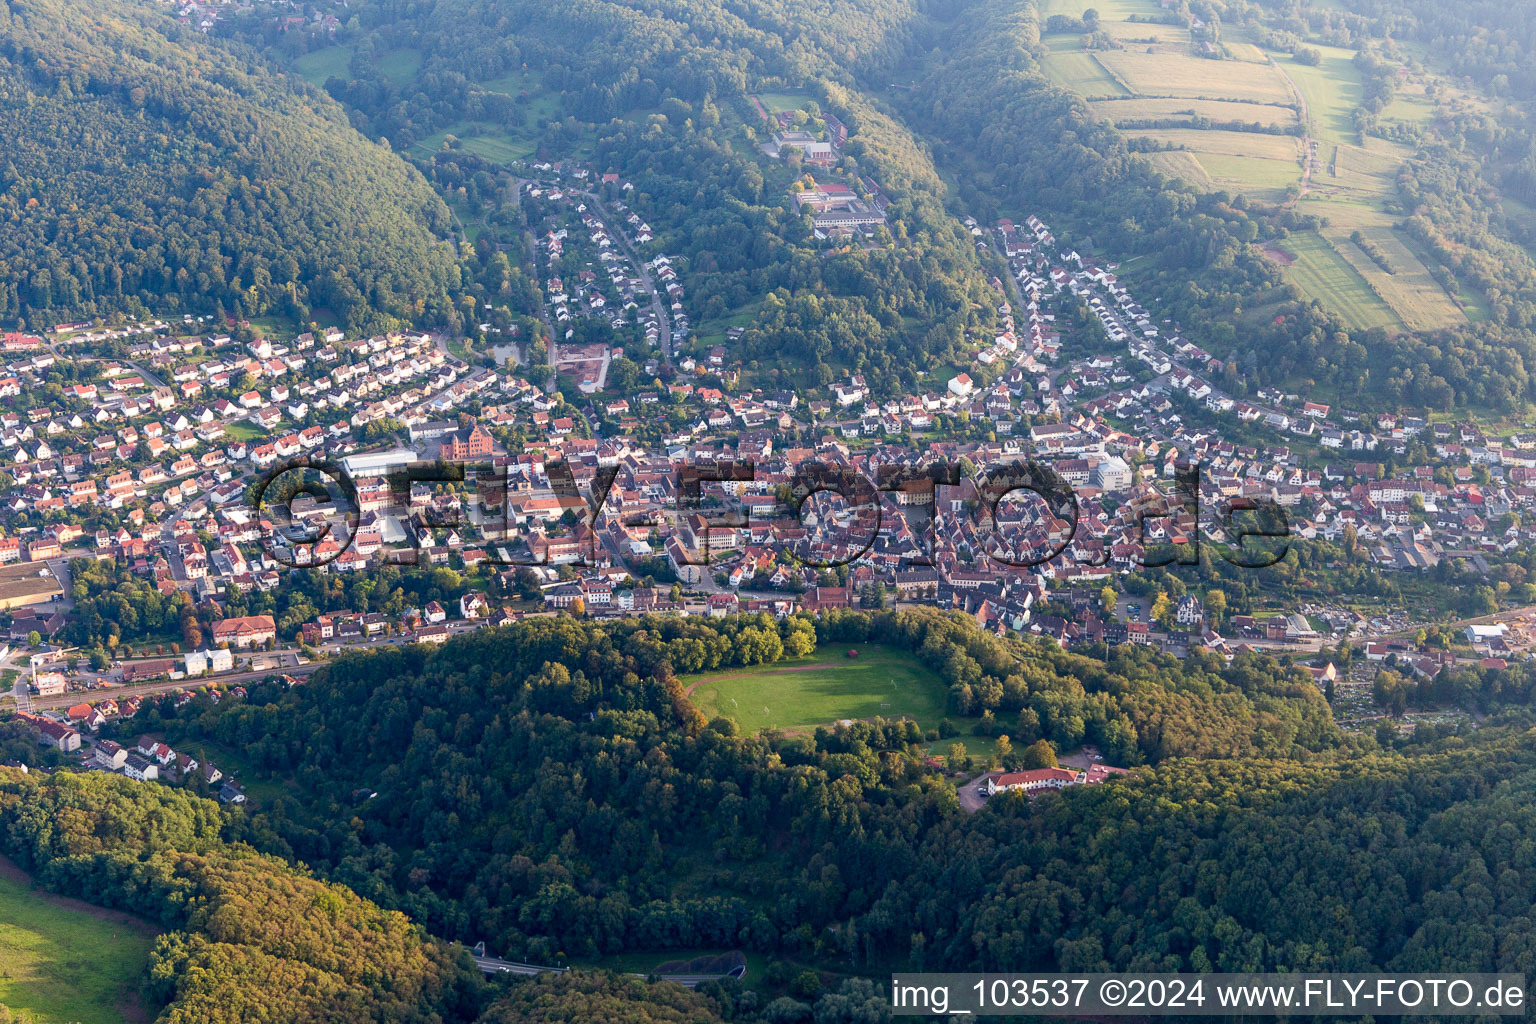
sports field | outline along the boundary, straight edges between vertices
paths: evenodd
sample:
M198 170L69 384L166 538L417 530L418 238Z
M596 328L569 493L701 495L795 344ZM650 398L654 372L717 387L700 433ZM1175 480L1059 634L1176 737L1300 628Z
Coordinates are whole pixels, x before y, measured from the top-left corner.
M151 1015L142 1004L138 991L147 969L155 934L148 924L124 915L32 889L27 876L8 860L0 859L0 1004L26 1015L37 1024L121 1024L149 1020Z
M908 716L924 727L936 726L944 714L946 691L938 677L910 655L871 645L851 645L860 652L857 658L845 657L850 645L823 645L810 657L683 679L693 701L707 717L730 717L743 733L753 734L767 727L797 732L844 719Z
M802 109L811 97L808 92L767 92L757 93L758 97L770 114L777 114L781 112Z

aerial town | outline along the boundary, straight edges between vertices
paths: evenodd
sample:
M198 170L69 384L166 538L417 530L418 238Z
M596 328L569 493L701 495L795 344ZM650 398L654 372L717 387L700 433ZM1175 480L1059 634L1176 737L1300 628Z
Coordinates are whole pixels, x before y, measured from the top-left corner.
M11 644L4 650L16 704L60 750L71 751L143 696L214 684L238 700L240 683L280 672L294 681L346 648L388 642L440 643L454 633L530 615L794 613L926 603L965 612L986 629L1074 645L1138 643L1180 655L1197 646L1229 656L1252 646L1309 656L1345 642L1418 675L1432 676L1459 656L1412 641L1420 622L1399 607L1371 615L1325 596L1238 612L1137 585L1146 567L1196 559L1201 545L1238 565L1260 531L1234 526L1235 508L1281 514L1285 539L1346 545L1376 569L1422 575L1453 558L1487 569L1535 534L1536 430L1493 438L1471 424L1355 413L1272 390L1238 401L1214 385L1222 365L1139 302L1110 265L1087 260L1035 218L966 227L1008 273L994 280L1001 331L975 340L973 364L920 394L877 397L857 373L819 390L743 391L726 346L692 338L679 267L655 249L649 225L621 202L600 203L584 171L522 187L548 228L539 243L551 351L542 370L514 343L503 357L462 359L448 338L410 330L355 338L332 326L281 338L211 317L62 325L51 334L3 336L4 537L0 537L0 598ZM132 579L180 609L177 639L86 623L78 608ZM383 565L433 580L380 603L342 585L321 584L330 603L282 603L292 574L361 579ZM143 779L217 771L169 751L101 745L85 752L90 764ZM1038 460L1070 489L1070 503L980 477L991 466ZM1472 658L1498 660L1524 653L1524 618L1466 628ZM818 216L872 207L844 186L817 183L795 197ZM618 358L632 359L657 386L618 394L606 378ZM626 345L580 343L577 320L609 319ZM112 568L106 577L77 580L79 558ZM1313 674L1335 678L1326 656Z

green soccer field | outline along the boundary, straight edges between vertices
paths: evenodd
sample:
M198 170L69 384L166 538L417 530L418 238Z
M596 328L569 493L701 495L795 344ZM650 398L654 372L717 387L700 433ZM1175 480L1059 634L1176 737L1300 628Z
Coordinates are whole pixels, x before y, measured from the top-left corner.
M913 657L873 645L824 645L807 658L683 679L693 699L706 716L730 718L748 735L764 728L803 730L845 719L909 716L925 728L935 726L944 714L946 690L941 680ZM845 657L850 646L860 651L857 659Z

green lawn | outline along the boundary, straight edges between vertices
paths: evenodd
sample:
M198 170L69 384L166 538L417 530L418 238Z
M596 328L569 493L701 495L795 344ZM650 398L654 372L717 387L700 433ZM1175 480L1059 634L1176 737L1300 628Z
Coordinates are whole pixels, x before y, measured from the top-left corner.
M412 151L421 157L429 157L437 153L448 135L452 135L459 139L464 150L497 162L505 162L530 156L536 150L533 138L518 138L495 126L474 122L462 122L420 140L411 147Z
M337 45L310 52L294 60L293 65L296 71L309 82L321 87L331 77L348 78L352 50L349 46ZM379 70L395 84L401 84L415 77L422 63L422 54L418 51L407 47L387 53L379 62Z
M267 436L267 431L246 420L241 420L226 425L225 430L228 436L234 440L247 442Z
M951 719L962 731L962 735L939 739L927 744L927 750L930 755L947 756L952 745L959 743L964 745L968 756L984 761L996 754L997 740L991 737L972 735L969 730L979 721L978 717L969 719ZM1012 730L1005 730L1005 735Z
M1276 53L1273 57L1300 90L1307 103L1307 113L1314 136L1326 143L1359 143L1360 139L1353 120L1353 110L1360 105L1363 94L1360 73L1353 63L1355 51L1331 46L1314 46L1322 55L1321 63L1314 67L1301 64L1288 55Z
M151 927L121 915L33 890L23 875L7 862L0 862L0 1005L26 1014L38 1024L120 1024L128 1019L150 1019L139 998L139 986L145 974L154 940Z
M685 687L692 687L691 697L707 717L723 716L732 719L743 733L753 734L765 728L804 730L845 719L909 716L925 727L935 727L944 714L946 690L937 676L911 656L872 645L859 644L857 660L844 656L850 645L824 645L807 658L683 679Z
M314 85L321 86L331 77L346 78L352 53L351 48L344 46L332 46L305 54L293 62L294 67L302 77Z

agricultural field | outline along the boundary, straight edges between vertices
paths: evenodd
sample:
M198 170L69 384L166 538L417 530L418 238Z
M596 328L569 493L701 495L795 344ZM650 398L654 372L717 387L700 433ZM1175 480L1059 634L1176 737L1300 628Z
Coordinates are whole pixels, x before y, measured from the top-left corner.
M1130 98L1098 100L1088 104L1095 114L1116 123L1201 118L1214 122L1231 122L1254 123L1270 127L1285 128L1297 124L1297 114L1290 105L1262 104L1229 101L1156 97L1134 97Z
M1376 225L1360 228L1364 240L1385 256L1392 272L1387 273L1372 257L1346 237L1331 239L1339 253L1371 283L1408 329L1416 331L1442 328L1465 322L1465 317L1457 304L1414 253L1389 226Z
M1287 164L1298 179L1301 172L1301 141L1293 136L1229 131L1180 128L1170 129L1139 130L1134 133L1137 137L1150 139L1169 146L1206 154L1275 161Z
M1314 46L1322 55L1321 63L1316 68L1302 64L1289 55L1277 53L1273 55L1276 63L1297 87L1305 101L1311 134L1323 143L1342 143L1359 144L1362 140L1355 128L1352 112L1360 104L1363 94L1359 72L1352 63L1355 51L1332 46Z
M1050 16L1060 14L1075 18L1081 17L1085 10L1092 8L1098 11L1102 22L1107 26L1119 21L1123 21L1131 15L1145 15L1158 10L1156 3L1151 0L1042 0L1040 15L1042 23Z
M1110 75L1094 54L1080 49L1072 50L1053 50L1042 57L1042 65L1048 76L1058 85L1090 99L1133 95Z
M148 924L125 915L33 889L27 876L8 860L0 859L0 1004L25 1014L37 1024L123 1024L128 1021L148 1021L151 1015L141 1001L139 988L147 969L155 934Z
M1156 0L1042 0L1042 22L1055 13L1078 19L1089 6L1098 10L1100 28L1123 45L1120 49L1084 51L1080 32L1046 33L1042 65L1052 80L1087 99L1095 116L1123 125L1127 135L1175 147L1145 154L1157 169L1204 189L1220 189L1272 204L1295 203L1297 211L1323 219L1323 235L1286 241L1295 258L1282 261L1284 275L1354 327L1423 330L1463 323L1482 308L1482 301L1460 284L1448 294L1410 242L1393 228L1401 213L1388 213L1400 165L1412 154L1408 146L1360 134L1354 120L1364 92L1353 49L1310 42L1322 56L1318 66L1303 65L1289 52L1266 52L1231 25L1223 31L1224 61L1196 56L1185 29L1149 20L1162 16ZM1423 76L1409 76L1401 85L1382 119L1421 124L1435 112ZM1195 127L1195 119L1211 123L1256 123L1272 129L1304 129L1304 137ZM1390 273L1349 238L1358 229L1386 259ZM1134 127L1139 122L1185 120L1184 127L1156 129Z
M806 658L684 679L685 688L696 705L708 717L724 716L733 720L741 731L751 735L767 727L800 732L844 719L907 716L925 728L936 726L944 714L947 687L929 670L909 655L873 645L857 645L858 658L846 658L847 646L827 644Z
M1215 187L1220 188L1277 203L1283 200L1287 188L1298 183L1300 179L1300 165L1259 157L1247 157L1218 154L1199 154L1197 158Z
M1373 293L1362 275L1323 238L1313 233L1297 233L1284 240L1279 247L1292 262L1282 267L1285 278L1338 314L1351 329L1360 330L1378 326L1393 328L1399 325L1398 319L1384 301Z
M1169 151L1147 154L1148 158L1154 167L1166 174L1180 178L1202 188L1215 188L1214 184L1210 175L1193 154L1183 151Z
M1273 104L1291 103L1292 95L1283 75L1273 68L1258 69L1244 62L1213 60L1180 53L1147 53L1128 50L1112 50L1099 53L1098 58L1107 71L1135 94L1145 96L1199 97Z

